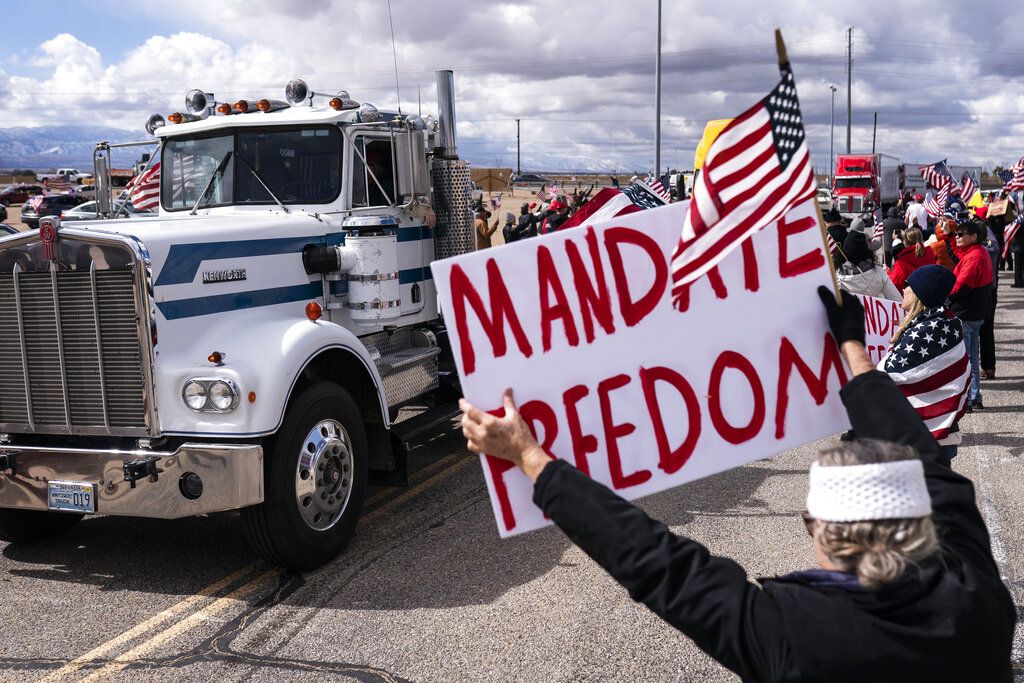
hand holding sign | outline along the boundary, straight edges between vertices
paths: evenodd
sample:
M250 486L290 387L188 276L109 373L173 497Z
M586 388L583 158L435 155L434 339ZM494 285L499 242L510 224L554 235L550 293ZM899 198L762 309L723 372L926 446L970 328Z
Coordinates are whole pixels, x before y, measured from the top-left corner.
M503 397L503 416L499 417L480 410L464 399L460 399L459 406L463 413L462 422L463 433L467 440L467 447L471 452L490 455L512 463L521 469L532 481L536 480L544 466L552 460L540 447L526 423L520 414L514 400L513 392L510 388L505 390Z

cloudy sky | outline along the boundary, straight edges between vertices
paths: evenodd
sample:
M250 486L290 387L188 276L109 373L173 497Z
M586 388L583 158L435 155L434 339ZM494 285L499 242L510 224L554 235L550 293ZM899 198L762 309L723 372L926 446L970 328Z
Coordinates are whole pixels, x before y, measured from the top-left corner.
M846 28L853 26L852 151L871 151L872 113L878 111L877 149L911 162L949 161L987 166L1013 163L1024 151L1024 48L1017 39L1024 14L1020 3L868 0L852 3L664 0L663 27L662 165L689 168L705 121L736 115L766 93L777 78L771 30L782 27L794 68L815 167L828 166L832 94L828 84L835 83L835 150L846 151ZM216 94L219 101L282 96L285 82L298 74L315 90L348 89L354 99L389 109L398 105L386 0L90 0L86 2L0 0L6 30L0 49L0 128L62 124L113 126L140 131L148 113L181 110L185 91L196 86ZM523 170L640 169L653 168L656 0L523 0L513 3L459 0L391 0L402 110L415 112L420 91L424 113L434 112L434 69L451 67L456 73L460 152L476 165L516 165L516 118L521 118Z

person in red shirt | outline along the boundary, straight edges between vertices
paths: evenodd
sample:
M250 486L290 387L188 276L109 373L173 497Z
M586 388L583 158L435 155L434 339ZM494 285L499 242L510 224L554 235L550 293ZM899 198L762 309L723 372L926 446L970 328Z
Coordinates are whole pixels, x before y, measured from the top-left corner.
M904 233L905 248L899 252L894 261L889 275L894 285L902 293L906 285L906 280L913 271L922 266L935 264L935 257L933 251L924 246L922 232L917 228L908 228Z
M989 309L989 303L993 282L993 271L990 256L981 243L987 238L987 228L982 224L968 219L957 224L955 253L959 260L954 270L956 282L950 295L953 310L963 323L965 344L969 353L972 369L971 387L968 398L971 409L976 410L984 408L980 388L980 331Z

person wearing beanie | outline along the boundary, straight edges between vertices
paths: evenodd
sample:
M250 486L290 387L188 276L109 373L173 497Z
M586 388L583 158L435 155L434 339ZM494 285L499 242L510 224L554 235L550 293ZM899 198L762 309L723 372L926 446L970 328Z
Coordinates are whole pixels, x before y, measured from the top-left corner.
M823 218L827 232L837 246L841 248L847 237L848 233L841 214L834 206L823 213ZM846 260L840 248L833 253L833 264L836 269Z
M844 292L839 306L832 290L823 287L818 290L834 338L854 377L839 391L850 421L861 439L824 448L810 469L804 523L819 567L751 582L744 568L730 558L714 555L700 541L680 535L573 466L571 457L554 458L540 447L520 414L511 389L505 391L503 417L494 416L462 400L462 427L469 451L488 454L515 465L532 484L533 501L567 537L648 608L745 681L927 681L931 683L1010 680L1016 608L992 554L988 533L969 480L950 469L933 435L890 377L875 368L865 349L865 312L856 296Z
M518 235L516 231L516 217L514 213L510 212L506 212L505 219L505 223L502 229L502 234L505 244L512 243L518 239Z
M863 232L850 232L841 246L847 260L840 265L837 273L841 288L851 293L874 296L897 301L901 300L902 296L882 266L876 262Z
M907 227L905 223L899 216L899 210L894 206L889 208L887 216L882 223L882 232L884 265L891 266L893 262L892 246L894 238L899 237Z
M904 232L905 248L900 251L889 272L890 278L898 290L902 293L906 285L906 278L918 268L925 265L935 264L935 258L932 250L923 245L924 240L920 230L916 228L909 228Z
M858 216L852 220L848 229L848 233L857 232L863 233L867 239L868 247L870 251L877 252L881 249L883 244L882 237L872 237L873 229L869 232L869 227L873 228L873 223L870 225L864 216ZM870 220L870 213L867 218Z
M984 409L980 387L980 331L989 310L989 300L993 284L993 272L990 258L982 243L988 238L985 226L969 219L957 224L955 236L956 244L954 250L959 260L954 270L956 282L950 295L953 311L963 323L965 343L967 347L973 372L969 397L971 410Z
M907 278L902 307L905 315L890 341L890 347L878 367L889 374L897 385L925 382L936 374L931 368L947 371L951 364L941 362L940 357L958 346L963 336L962 322L947 309L946 303L956 281L955 274L942 266L931 264L916 269ZM922 418L940 445L944 460L948 462L955 457L961 440L958 423L961 415L968 409L967 398L969 379L965 377L961 380L946 381L929 395L928 405L920 408ZM930 412L933 405L955 401L957 409L942 416L935 416ZM913 357L907 356L907 344L915 344ZM910 340L901 345L900 340Z

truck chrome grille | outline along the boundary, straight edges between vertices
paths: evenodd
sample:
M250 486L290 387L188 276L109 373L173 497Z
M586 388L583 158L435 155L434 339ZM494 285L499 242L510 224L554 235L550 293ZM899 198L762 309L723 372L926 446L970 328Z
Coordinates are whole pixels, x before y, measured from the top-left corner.
M90 245L77 241L62 248L62 256L79 244L59 269L32 257L31 248L19 253L16 248L0 255L0 431L18 433L145 435L149 433L144 362L148 357L136 307L136 270L124 249L104 247L95 263ZM112 251L125 252L111 259Z

